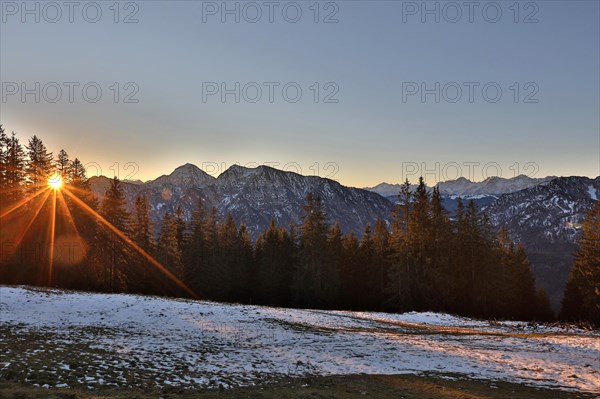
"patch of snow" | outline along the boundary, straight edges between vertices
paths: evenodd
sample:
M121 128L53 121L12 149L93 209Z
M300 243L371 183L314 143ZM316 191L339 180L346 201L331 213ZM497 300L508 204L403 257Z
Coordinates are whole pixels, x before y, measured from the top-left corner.
M32 333L43 333L43 339L22 352L6 351L0 371L7 370L21 360L36 356L34 351L51 350L56 362L57 384L62 384L61 373L70 373L68 352L76 344L79 364L85 363L86 373L80 382L93 388L102 385L126 386L148 380L157 387L168 385L182 387L251 385L283 376L364 374L401 374L431 371L462 374L474 378L511 381L536 386L549 386L568 390L594 392L598 386L600 347L600 334L513 322L495 323L436 313L413 313L397 314L289 309L114 294L96 294L0 286L0 331L11 331L13 339ZM12 348L6 335L0 335L0 350ZM127 380L122 374L127 369ZM160 375L160 379L148 377Z
M593 185L589 185L588 188L588 192L592 200L598 200L597 193L597 191Z

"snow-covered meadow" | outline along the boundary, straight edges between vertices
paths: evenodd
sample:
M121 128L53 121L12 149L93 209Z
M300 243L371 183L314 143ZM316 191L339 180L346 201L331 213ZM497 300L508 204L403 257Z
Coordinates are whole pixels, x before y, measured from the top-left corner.
M499 380L585 392L600 392L600 333L541 326L534 327L518 322L493 323L431 313L386 314L380 313L304 310L225 304L128 295L95 294L1 286L0 291L0 378L12 378L36 384L61 387L83 385L93 388L101 385L133 387L204 387L250 385L287 376L321 375L434 373L447 376L459 374L469 378Z

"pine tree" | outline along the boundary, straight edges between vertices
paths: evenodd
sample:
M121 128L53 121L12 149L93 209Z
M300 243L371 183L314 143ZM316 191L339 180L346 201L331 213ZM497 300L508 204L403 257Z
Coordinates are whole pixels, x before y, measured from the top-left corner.
M442 311L450 311L446 305L453 295L450 291L456 288L452 284L454 269L451 264L451 249L450 245L452 228L448 214L443 206L442 199L439 188L434 187L431 198L431 221L428 238L427 250L430 255L431 262L427 271L426 278L429 282L430 288L426 303L430 309Z
M135 243L146 252L150 254L154 252L155 248L153 229L153 225L149 215L150 209L147 197L145 195L141 195L136 198L135 205L135 212L132 224L132 236Z
M376 309L377 305L377 294L376 290L378 279L378 270L375 261L375 245L373 237L371 233L371 228L368 223L365 227L362 237L359 244L359 250L358 259L360 267L360 282L358 288L362 291L360 308L371 310Z
M56 161L56 169L58 174L65 183L71 183L69 179L69 168L71 164L68 155L64 149L61 149L58 154Z
M290 302L290 290L292 271L289 258L290 256L290 240L287 232L282 228L278 228L274 219L272 219L268 229L257 239L256 250L256 260L257 264L256 277L256 298L260 303L275 306L287 306Z
M600 201L596 201L594 205L588 213L584 222L579 244L579 249L576 255L574 264L571 271L564 296L560 318L569 321L585 321L600 327Z
M342 237L342 249L339 269L340 281L340 302L344 309L358 309L362 293L359 289L361 284L360 275L359 250L360 252L359 242L354 232L350 232Z
M327 308L333 306L337 299L338 294L339 278L335 267L329 259L327 240L328 227L322 199L309 193L303 211L300 240L300 260L294 276L294 294L295 302L300 306Z
M389 265L391 256L393 250L390 245L390 234L385 222L379 218L375 225L375 229L373 238L374 252L374 265L375 281L374 294L377 298L376 302L381 310L385 310L384 304L385 300L385 288L388 284L387 279L389 275Z
M117 234L104 226L100 225L98 229L98 234L94 244L96 245L95 251L97 266L106 281L108 288L111 292L127 290L126 281L127 267L131 261L131 253L127 243ZM122 186L119 180L115 177L111 181L110 185L105 194L100 207L100 215L114 227L119 231L125 235L129 235L130 231L130 219L129 214L126 209L126 201ZM108 265L108 270L102 271L106 266L104 265Z
M390 236L390 244L393 250L390 259L390 266L388 276L386 291L387 296L386 305L390 310L400 311L412 309L413 303L412 297L411 264L411 258L409 238L409 227L413 206L413 193L410 186L410 183L407 178L401 188L399 196L399 201L392 214L392 230Z
M206 272L207 259L206 236L205 227L206 229L206 212L202 200L199 200L193 213L190 225L190 233L185 243L183 254L185 277L184 281L194 290L202 294L203 276Z
M35 134L29 141L26 147L27 151L27 180L33 191L37 191L41 185L45 183L52 173L53 167L53 156L51 152L48 152L41 139L40 140Z
M5 163L4 178L7 195L7 201L11 202L19 200L23 196L22 188L25 181L25 167L26 163L24 150L14 132L12 132L11 136L7 139L5 159Z
M9 139L5 132L5 130L0 123L0 189L3 193L0 193L0 202L2 199L2 195L5 191L7 187L6 180L6 173L8 164L7 162L7 158Z
M158 242L158 257L162 264L164 266L172 272L178 279L182 280L184 276L182 260L182 255L177 238L177 223L175 218L171 213L167 212L164 216Z

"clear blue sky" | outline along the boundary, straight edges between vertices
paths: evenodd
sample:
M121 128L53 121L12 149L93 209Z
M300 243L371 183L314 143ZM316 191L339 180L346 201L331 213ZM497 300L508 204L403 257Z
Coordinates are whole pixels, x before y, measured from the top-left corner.
M332 5L320 2L319 24L314 22L313 1L298 1L303 15L296 24L285 21L282 1L275 8L271 24L266 6L258 23L244 21L256 12L240 3L240 23L234 23L234 15L208 15L213 3L197 1L142 1L120 4L119 22L132 12L139 23L114 23L113 1L99 2L103 15L97 24L84 20L82 6L73 10L74 23L69 22L68 8L62 8L62 16L55 24L56 9L39 9L40 23L31 15L22 15L21 2L2 2L2 23L0 29L0 79L4 87L0 121L23 139L37 133L54 152L64 147L70 155L100 165L107 176L111 165L120 162L122 179L129 173L122 168L127 161L140 165L135 178L146 180L167 173L183 163L228 165L271 162L299 164L304 174L315 174L314 162L319 162L322 177L335 171L323 168L328 161L339 166L334 178L347 185L364 186L403 180L402 162L415 162L429 169L452 162L462 165L463 175L481 181L483 164L494 162L501 166L504 177L514 176L516 162L522 169L530 161L540 166L536 175L600 175L600 97L599 32L600 10L598 1L553 1L521 2L516 24L514 1L479 2L469 22L469 10L460 4L462 15L455 24L456 9L444 8L445 2L426 2L429 8L440 7L440 23L412 8L412 3L397 1L339 1ZM97 104L84 101L80 86L75 88L73 104L68 101L65 85L59 102L50 103L51 89L35 104L34 96L6 95L12 84L25 82L32 89L35 83L96 82L104 92ZM227 83L280 82L270 103L265 85L261 101L235 103L232 94L222 103L218 94L203 101L203 82ZM471 104L466 86L459 101L454 103L428 95L424 104L419 94L402 98L404 82L435 84L478 82ZM121 101L115 104L110 86L114 83L136 82L138 104L122 103L122 96L132 90L121 87ZM294 104L283 100L281 86L294 81L303 89L302 99ZM502 97L496 104L484 100L481 86L494 81L502 90ZM336 103L323 103L322 98L337 86ZM310 85L319 81L321 100L316 103ZM429 174L429 182L457 175L451 167L446 176ZM480 162L470 177L465 162ZM537 104L522 101L536 89ZM503 13L497 24L493 22L497 4ZM514 82L519 82L519 102L514 102ZM288 5L286 17L293 20L296 10ZM332 12L338 23L321 22ZM455 97L455 89L448 85L447 98ZM88 7L86 17L92 21L95 10ZM523 23L524 19L537 19L538 23Z

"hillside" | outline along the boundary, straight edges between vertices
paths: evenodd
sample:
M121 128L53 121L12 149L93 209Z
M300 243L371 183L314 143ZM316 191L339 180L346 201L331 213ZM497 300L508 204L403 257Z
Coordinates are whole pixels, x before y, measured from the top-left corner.
M91 389L106 387L131 387L145 389L165 387L198 388L247 386L291 377L368 374L419 374L426 372L472 379L494 380L578 392L593 392L598 386L600 348L597 333L555 327L531 326L516 322L494 323L431 313L392 314L334 311L298 310L111 294L95 294L0 286L1 329L0 342L0 378L52 387L81 387Z

